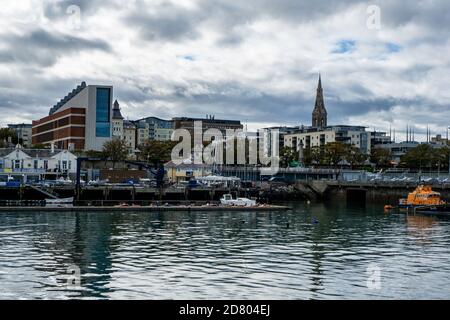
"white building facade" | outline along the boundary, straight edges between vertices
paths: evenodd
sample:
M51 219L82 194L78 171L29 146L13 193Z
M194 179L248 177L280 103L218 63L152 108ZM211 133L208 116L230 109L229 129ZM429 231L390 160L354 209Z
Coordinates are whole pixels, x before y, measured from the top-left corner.
M23 176L28 174L39 175L43 175L50 174L56 176L75 176L77 169L77 158L74 154L67 150L37 149L24 149L19 145L14 149L0 149L0 175L19 175Z

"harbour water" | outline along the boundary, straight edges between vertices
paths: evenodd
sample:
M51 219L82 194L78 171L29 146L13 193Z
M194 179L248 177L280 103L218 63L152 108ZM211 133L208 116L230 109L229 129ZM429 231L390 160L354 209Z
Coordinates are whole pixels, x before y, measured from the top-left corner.
M382 206L350 207L334 204L314 204L296 203L293 211L279 212L215 212L87 213L0 213L0 299L259 299L450 299L450 220L426 217L384 214Z

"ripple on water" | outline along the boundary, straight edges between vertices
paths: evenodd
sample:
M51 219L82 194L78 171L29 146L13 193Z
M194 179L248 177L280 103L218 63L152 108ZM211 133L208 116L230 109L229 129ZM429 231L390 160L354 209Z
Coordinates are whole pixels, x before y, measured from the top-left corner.
M0 299L65 299L77 298L88 299L206 299L332 299L341 298L367 299L404 298L422 299L450 298L449 260L450 256L450 222L446 220L410 220L397 216L387 216L377 208L357 209L329 209L320 205L312 205L306 208L300 207L290 213L196 213L94 214L3 214L0 218ZM367 287L368 266L378 267L380 272L381 290L372 290ZM67 286L68 267L77 265L81 273L81 287ZM311 224L312 211L319 221L318 225Z

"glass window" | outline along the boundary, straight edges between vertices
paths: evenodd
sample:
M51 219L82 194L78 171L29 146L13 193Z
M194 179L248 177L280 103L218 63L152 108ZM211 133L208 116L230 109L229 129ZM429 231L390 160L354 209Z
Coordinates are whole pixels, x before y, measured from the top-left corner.
M110 137L111 132L110 131L110 103L111 105L110 96L110 88L97 88L96 107L96 137Z

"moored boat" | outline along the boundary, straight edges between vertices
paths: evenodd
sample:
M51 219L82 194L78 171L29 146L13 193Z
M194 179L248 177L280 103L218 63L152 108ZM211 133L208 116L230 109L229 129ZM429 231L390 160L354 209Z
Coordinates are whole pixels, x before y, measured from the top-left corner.
M441 199L441 193L433 191L431 186L419 185L413 192L409 193L407 199L400 199L398 206L400 210L405 210L409 212L415 213L435 215L450 216L450 204L445 201Z
M233 199L232 195L230 194L225 194L220 200L221 204L227 206L252 207L257 205L256 201L246 198L241 198Z
M423 206L415 207L413 212L426 215L442 216L445 216L450 217L450 204L443 204L445 205L427 206Z
M414 191L410 193L406 199L400 199L397 207L406 209L411 208L417 207L438 206L443 206L447 204L446 202L441 199L441 193L433 191L431 186L419 185Z
M72 196L71 198L55 199L45 199L46 207L68 207L73 206L73 203L74 199Z

